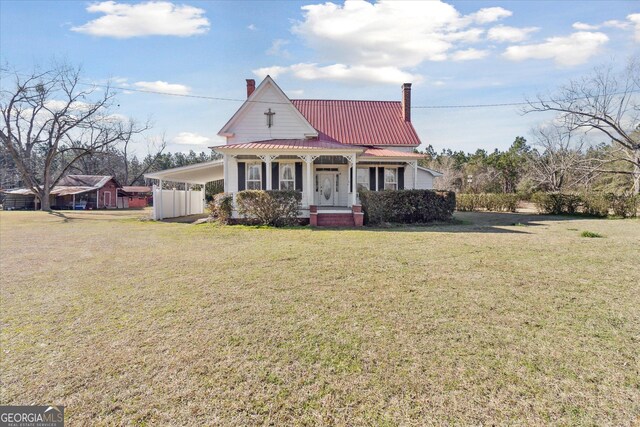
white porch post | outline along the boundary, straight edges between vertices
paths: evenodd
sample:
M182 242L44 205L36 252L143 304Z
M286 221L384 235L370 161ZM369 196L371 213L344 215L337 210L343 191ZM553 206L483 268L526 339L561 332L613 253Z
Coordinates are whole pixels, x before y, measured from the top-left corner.
M206 204L206 182L202 184L202 191L201 206L200 213L204 213L205 212Z
M266 157L265 155L266 173L266 190L272 190L272 168L271 166L272 156L267 155Z
M418 162L416 161L415 160L412 164L414 177L413 182L413 189L417 189L417 168Z
M163 218L163 181L161 178L159 181L159 191L158 196L159 194L159 199L158 201L154 200L155 205L157 201L158 203L158 209L156 210L157 214L157 218L155 219L162 220Z
M352 205L356 205L357 203L357 171L356 167L357 161L357 155L355 152L352 157L351 165L352 167Z
M307 181L307 205L310 206L314 204L313 197L313 180L312 175L313 159L311 155L306 155L305 158L306 167Z
M228 156L227 154L223 154L223 168L224 192L227 193L229 192L229 184L228 180L229 172L229 167Z
M266 176L266 190L272 190L272 161L278 157L274 155L259 155L258 157L265 162Z

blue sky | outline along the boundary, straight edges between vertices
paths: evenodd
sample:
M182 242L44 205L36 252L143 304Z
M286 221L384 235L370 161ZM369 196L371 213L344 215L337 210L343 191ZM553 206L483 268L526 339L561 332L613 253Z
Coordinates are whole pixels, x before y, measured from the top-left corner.
M154 124L152 134L166 136L169 151L201 150L223 142L216 134L241 103L136 92L131 89L238 99L245 98L245 78L259 81L268 72L291 98L367 99L400 100L400 83L413 82L413 106L486 104L520 102L585 74L598 65L615 61L622 66L629 56L640 53L640 7L636 1L577 1L351 2L202 2L196 1L156 2L0 1L0 61L25 73L37 64L46 66L54 56L82 66L86 82L107 82L120 87L115 112L144 121L150 117ZM438 150L446 147L456 150L507 148L518 134L527 137L530 128L550 117L520 114L517 107L490 108L413 109L412 120L424 144L431 144ZM146 145L141 141L138 150L144 155Z

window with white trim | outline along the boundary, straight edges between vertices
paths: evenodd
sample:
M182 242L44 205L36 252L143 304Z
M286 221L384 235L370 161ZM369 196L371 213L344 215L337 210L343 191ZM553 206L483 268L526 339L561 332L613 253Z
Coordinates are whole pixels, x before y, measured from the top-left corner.
M370 175L369 168L357 168L357 190L359 191L364 189L365 190L369 190L370 188L370 184L369 179Z
M280 186L280 190L295 190L295 169L294 164L290 163L280 163L279 166L280 180L279 178Z
M253 163L251 164L247 164L246 185L246 190L262 190L262 178L261 176L262 168L260 163Z
M387 190L396 190L397 188L397 168L384 168L384 189Z

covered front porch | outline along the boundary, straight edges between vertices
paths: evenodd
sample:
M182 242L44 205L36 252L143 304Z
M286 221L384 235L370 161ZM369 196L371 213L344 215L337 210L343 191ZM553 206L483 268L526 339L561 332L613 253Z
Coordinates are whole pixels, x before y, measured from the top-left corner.
M236 144L216 147L217 151L223 153L225 193L233 195L242 190L296 190L302 192L301 217L308 217L310 206L317 206L319 211L332 211L359 205L358 191L364 188L372 190L415 188L417 169L417 160L420 156L413 153L374 149L324 141L289 140Z

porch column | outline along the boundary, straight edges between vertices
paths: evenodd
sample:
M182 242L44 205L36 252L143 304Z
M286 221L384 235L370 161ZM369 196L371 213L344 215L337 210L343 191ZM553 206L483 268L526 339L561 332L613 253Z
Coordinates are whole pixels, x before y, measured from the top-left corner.
M159 181L159 199L158 201L154 200L154 205L157 204L157 220L162 220L163 218L163 198L162 200L163 192L163 181L161 178Z
M306 197L307 206L310 206L314 204L313 195L314 197L313 187L314 189L312 173L313 162L318 156L308 154L306 155L298 155L299 158L305 161L306 167L306 180L307 184L305 189L303 185L303 193Z
M228 181L229 172L228 168L229 168L228 158L228 154L223 154L223 178L224 182L223 183L224 187L223 192L228 193L229 191L229 179Z
M351 158L352 175L351 180L352 178L352 205L356 205L357 203L357 171L356 167L357 161L357 157L356 153L354 153Z
M416 161L412 162L413 172L414 176L413 177L413 189L417 189L417 167L418 163L419 162Z
M272 190L272 161L278 157L274 155L258 155L259 158L265 163L266 167L266 190Z
M204 213L206 208L206 183L205 181L202 185L202 193L201 206L200 213Z

